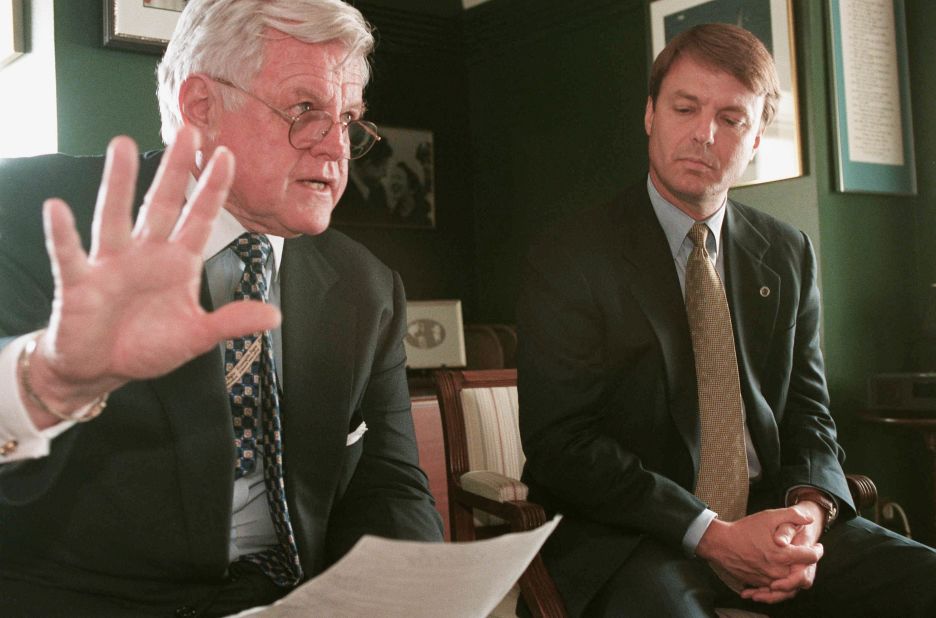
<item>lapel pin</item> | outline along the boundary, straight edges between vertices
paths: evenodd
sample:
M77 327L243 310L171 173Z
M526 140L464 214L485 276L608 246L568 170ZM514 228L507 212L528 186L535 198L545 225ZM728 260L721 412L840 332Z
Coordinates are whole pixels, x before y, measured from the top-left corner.
M762 286L759 291L761 297L766 298L770 295L771 291L769 287L765 286Z

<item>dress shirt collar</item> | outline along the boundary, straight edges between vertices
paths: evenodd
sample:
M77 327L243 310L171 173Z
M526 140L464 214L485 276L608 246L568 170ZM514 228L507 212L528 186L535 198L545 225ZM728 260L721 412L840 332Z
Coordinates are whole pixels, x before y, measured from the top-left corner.
M696 221L684 212L666 200L658 191L648 175L647 184L650 200L657 218L666 236L672 254L675 259L687 237L688 233ZM721 232L726 210L727 199L713 215L704 221L710 230L706 244L710 257L714 260L719 253L721 242Z
M206 261L226 248L236 238L248 230L225 208L221 208L212 225L211 232L202 252L203 260ZM284 244L284 237L267 234L266 235L272 246L275 267L277 274L281 263ZM187 198L192 194L197 183L194 176L190 176L189 184L185 194Z

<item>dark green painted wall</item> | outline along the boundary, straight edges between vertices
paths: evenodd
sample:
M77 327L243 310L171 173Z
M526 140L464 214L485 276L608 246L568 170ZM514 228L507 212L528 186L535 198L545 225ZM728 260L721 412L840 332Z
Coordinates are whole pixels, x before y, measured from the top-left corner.
M59 151L71 154L97 154L103 152L111 136L126 134L137 140L142 151L160 147L158 109L155 96L156 82L155 77L156 55L102 48L103 1L97 0L55 0L55 35L56 79L58 95Z
M381 39L368 99L375 122L432 129L436 143L439 226L437 231L347 229L402 274L412 298L463 298L468 321L512 321L520 258L530 238L556 217L604 200L646 171L642 117L647 66L645 1L633 0L493 0L458 16L414 14L385 2L356 2L378 29ZM793 222L811 234L820 251L827 367L835 414L848 455L847 470L872 474L882 494L905 504L918 531L932 518L927 494L929 465L919 438L898 431L871 428L858 420L869 374L912 369L911 350L917 337L924 288L936 279L936 112L930 103L936 84L931 68L936 55L936 6L927 0L906 0L919 196L908 198L835 193L823 2L793 0L806 173L802 178L738 190L733 196ZM148 148L159 146L153 56L101 48L101 2L55 0L61 150L73 153L101 152L112 134L128 133Z
M647 172L642 121L647 71L646 1L581 0L573 5L559 0L495 0L468 12L466 23L471 110L479 304L484 320L511 321L518 282L518 262L530 237L559 215L593 205ZM923 533L931 516L927 494L929 469L919 436L869 427L857 418L865 402L867 377L873 373L912 369L910 353L920 322L920 298L926 285L936 280L936 208L932 178L936 161L936 110L928 103L936 89L930 68L936 56L932 34L936 29L936 7L925 0L907 0L911 70L920 192L917 198L836 194L827 82L825 2L794 0L805 174L802 178L735 190L732 196L792 222L811 235L820 252L824 318L824 345L833 409L848 456L847 471L871 473L885 497L895 498L908 509L916 532Z
M377 27L379 43L373 80L367 92L371 118L380 124L433 130L437 161L435 168L439 225L435 231L341 228L365 244L402 276L410 299L463 298L465 314L469 319L475 311L474 270L468 266L474 262L472 195L468 177L467 88L460 45L460 18L429 16L381 7L379 3L355 2L369 20ZM55 0L55 34L58 99L59 151L71 154L101 154L112 136L123 133L135 137L142 151L161 147L155 73L158 56L102 47L102 2L98 0Z

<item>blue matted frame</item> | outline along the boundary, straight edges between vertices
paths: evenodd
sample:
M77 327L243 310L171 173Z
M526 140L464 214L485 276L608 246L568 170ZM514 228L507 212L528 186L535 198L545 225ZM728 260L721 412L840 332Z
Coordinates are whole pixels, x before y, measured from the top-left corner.
M890 132L891 140L883 145L890 147L891 158L898 153L900 160L876 161L873 153L857 153L849 128L849 102L847 96L846 75L856 67L846 65L843 30L843 20L850 17L849 12L861 9L840 0L829 0L828 10L833 81L834 124L838 191L903 195L915 195L917 190L910 93L904 0L882 0L881 5L893 3L894 49L896 57L896 76L884 73L884 77L892 82L896 77L900 129ZM861 61L867 62L869 52L866 48ZM878 88L887 89L887 84L879 83Z

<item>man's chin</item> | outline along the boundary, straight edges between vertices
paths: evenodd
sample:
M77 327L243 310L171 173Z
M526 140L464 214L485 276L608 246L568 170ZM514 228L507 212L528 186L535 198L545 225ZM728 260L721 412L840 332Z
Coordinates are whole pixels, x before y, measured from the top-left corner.
M333 207L312 206L307 208L301 214L300 220L295 222L294 226L289 226L293 236L305 235L312 236L318 235L326 231L330 226Z

